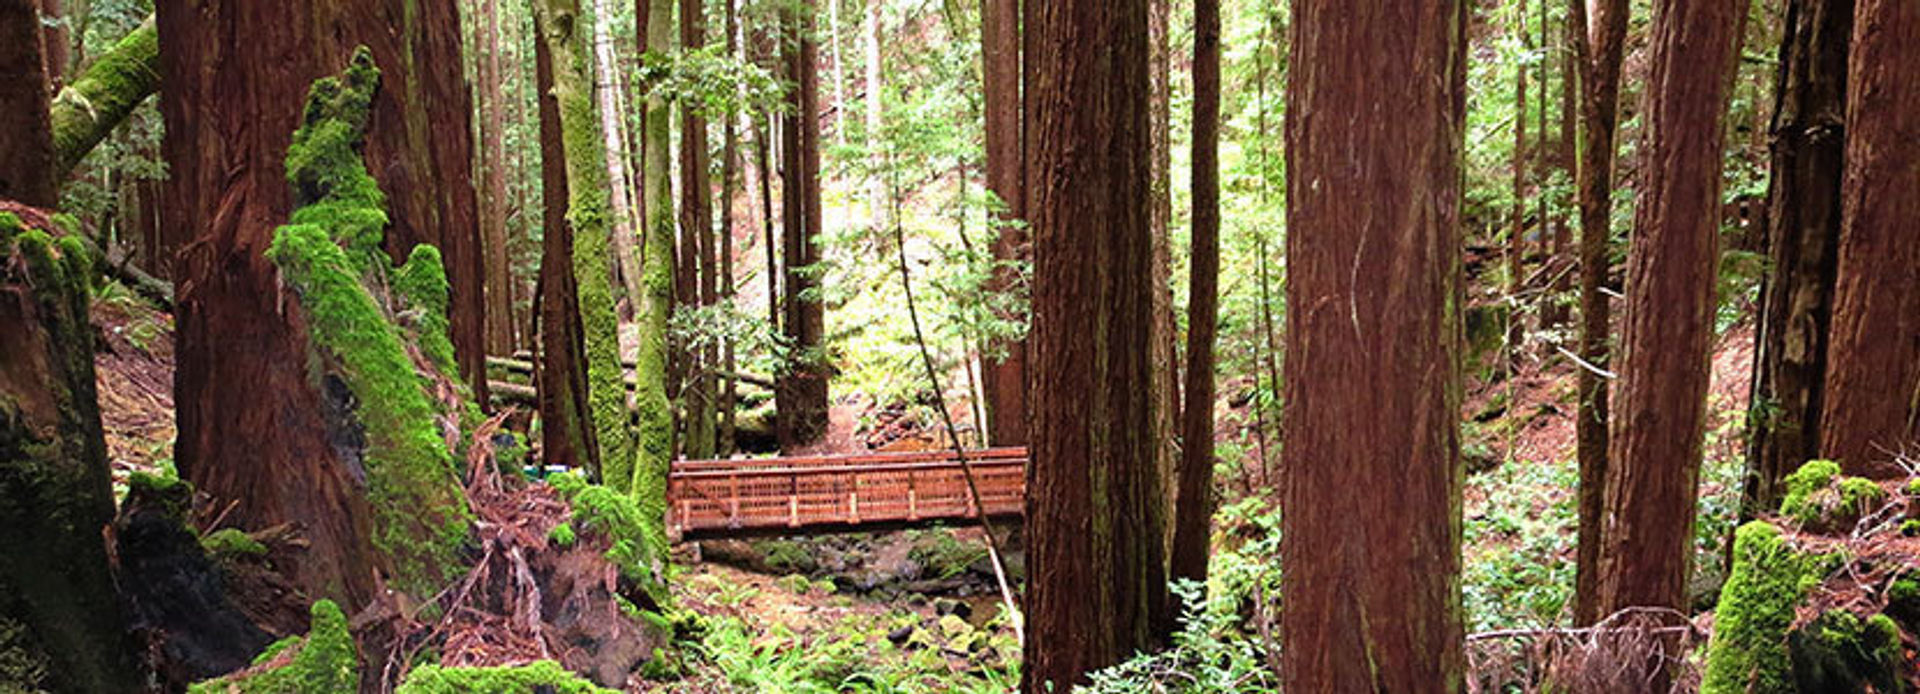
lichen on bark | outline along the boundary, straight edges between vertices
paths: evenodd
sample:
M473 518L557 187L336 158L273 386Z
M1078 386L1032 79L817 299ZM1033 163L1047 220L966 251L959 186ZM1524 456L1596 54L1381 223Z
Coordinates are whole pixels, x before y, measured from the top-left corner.
M342 76L323 78L312 86L302 123L287 154L287 177L301 203L266 252L304 309L316 358L316 379L340 378L350 395L351 425L364 429L364 442L345 435L348 446L359 445L360 477L374 513L371 542L389 560L395 586L417 596L431 595L453 571L471 519L459 489L455 459L438 424L445 408L430 396L425 374L436 368L447 371L452 358L445 330L446 284L437 251L423 245L397 273L394 302L421 314L416 324L420 349L432 364L415 363L394 311L383 299L385 277L394 271L379 247L387 219L382 192L366 170L360 152L373 93L379 82L379 71L363 47Z

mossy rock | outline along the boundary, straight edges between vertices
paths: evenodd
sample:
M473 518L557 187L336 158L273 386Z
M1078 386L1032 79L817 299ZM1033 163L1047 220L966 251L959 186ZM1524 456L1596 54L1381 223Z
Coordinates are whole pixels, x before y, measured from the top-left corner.
M435 665L427 665L414 669L397 689L395 694L525 694L535 692L554 694L616 694L615 690L602 688L549 660L542 660L530 664L509 666L448 668Z
M1780 510L1781 515L1793 520L1808 530L1816 532L1832 532L1845 529L1872 511L1887 498L1886 491L1873 481L1858 477L1842 477L1840 465L1831 460L1814 460L1806 463L1785 479L1786 490Z
M1920 570L1898 577L1889 583L1886 594L1887 600L1886 614L1892 617L1909 633L1920 634Z
M751 543L752 549L761 555L763 565L769 570L777 572L811 574L819 569L818 561L815 553L802 542L791 540L762 540Z
M360 666L345 614L332 601L322 600L312 605L310 630L306 637L283 639L269 646L250 668L227 676L191 685L188 694L297 694L348 693L358 691Z
M1787 636L1795 619L1795 607L1831 564L1830 558L1802 553L1790 545L1777 527L1763 521L1752 521L1736 530L1733 564L1719 600L1701 688L1702 694L1791 694L1795 691L1788 656Z
M1799 692L1862 692L1870 685L1875 692L1906 692L1901 675L1903 653L1900 629L1887 614L1875 614L1864 619L1846 610L1830 610L1789 635L1788 641L1794 680Z

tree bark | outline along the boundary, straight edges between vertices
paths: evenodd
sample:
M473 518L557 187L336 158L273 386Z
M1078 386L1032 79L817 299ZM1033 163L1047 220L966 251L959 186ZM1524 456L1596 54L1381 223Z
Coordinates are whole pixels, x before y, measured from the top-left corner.
M997 226L992 252L996 265L989 289L998 292L1010 291L1019 276L1015 265L1028 257L1028 230L1019 223L1023 213L1024 192L1021 177L1022 140L1021 131L1021 61L1020 0L982 0L982 47L986 168L987 186L1005 206L995 217ZM1025 376L1028 346L1024 339L998 345L989 351L1001 356L987 359L981 385L986 403L988 440L995 446L1017 446L1027 444Z
M1171 61L1170 30L1172 0L1149 0L1149 73L1150 113L1149 158L1151 170L1148 199L1151 236L1151 265L1149 274L1153 305L1148 394L1157 401L1153 411L1152 438L1156 446L1155 459L1161 480L1167 481L1168 509L1176 508L1178 485L1172 482L1177 474L1180 395L1171 280L1172 253L1171 248L1172 200L1171 167ZM1174 536L1171 521L1162 527L1162 541L1170 543ZM1171 510L1165 520L1172 520Z
M1214 350L1218 316L1219 230L1220 223L1218 154L1220 82L1220 13L1218 0L1195 0L1194 87L1192 163L1192 230L1188 328L1181 455L1178 471L1170 571L1172 577L1205 583L1208 571L1214 454Z
M717 274L706 119L691 104L682 109L682 145L681 149L682 203L681 212L683 235L693 247L696 264L685 269L693 274L697 287L696 306L709 307L717 304ZM710 346L696 350L689 350L688 356L694 363L688 374L692 380L685 394L687 415L685 453L692 459L711 459L716 449L716 380L712 374L718 357ZM690 51L703 47L707 41L702 0L681 0L680 15L681 42Z
M43 35L36 2L32 0L0 0L0 198L11 199L36 207L52 208L58 205L58 181L54 175L57 158L49 116L49 85L44 70Z
M1920 238L1916 238L1916 220L1920 220L1920 179L1920 5L1906 1L1860 0L1855 15L1852 50L1848 66L1846 144L1837 281L1834 293L1830 356L1821 426L1822 455L1838 460L1849 474L1888 476L1901 472L1893 462L1894 454L1915 455L1920 441Z
M549 44L537 36L533 42L535 52L544 229L540 267L539 314L540 371L536 377L541 421L543 462L584 468L590 478L602 478L588 392L579 297L572 263L573 251L572 229L567 220L569 193L559 106L554 87Z
M1754 412L1741 514L1743 518L1774 511L1782 495L1784 478L1803 463L1820 456L1819 437L1836 255L1840 232L1840 190L1844 157L1848 44L1853 26L1853 0L1791 0L1787 5L1776 90L1770 150L1767 249L1770 272L1763 280L1751 399Z
M1646 118L1634 229L1629 258L1617 436L1612 441L1599 569L1599 614L1608 614L1630 607L1660 607L1685 610L1714 327L1724 117L1739 24L1746 0L1661 0L1655 4ZM1658 691L1665 688L1666 663L1645 663Z
M642 164L643 254L638 318L640 338L635 372L639 382L638 396L640 449L634 472L636 487L643 477L664 491L668 466L673 455L674 419L670 398L668 333L678 273L693 273L698 269L675 262L675 220L670 175L670 104L663 94L649 94L645 102L641 148ZM642 52L664 56L674 48L673 0L639 0L636 16L644 18Z
M728 113L723 122L723 152L721 190L719 269L719 293L730 315L735 310L734 245L741 152L739 147L738 114ZM717 403L720 412L716 448L720 457L730 457L735 451L736 410L735 395L736 378L728 376L721 380ZM736 0L724 0L725 55L733 59L743 59L737 39L738 22ZM728 372L737 371L735 348L732 338L727 337L722 348L721 367Z
M498 0L485 0L480 10L484 16L479 24L480 33L475 42L485 54L478 60L481 132L481 212L485 270L484 298L488 315L493 318L487 325L486 343L489 354L508 355L515 350L511 267L508 247L505 124L504 93L502 88L501 45L498 14Z
M367 45L384 72L382 86L373 96L364 151L366 166L386 196L388 219L383 246L391 258L405 259L418 244L433 244L442 254L450 289L451 336L462 374L484 399L480 252L471 181L470 101L460 74L460 25L452 1L259 3L218 0L199 4L161 3L157 11L166 157L170 170L162 212L168 225L199 233L175 268L178 295L176 397L179 434L176 455L182 475L220 503L234 503L225 523L258 529L290 521L302 523L311 549L282 567L316 597L334 597L356 610L376 592L364 501L354 492L356 481L331 434L326 392L311 377L309 327L301 312L289 310L277 267L262 254L294 207L285 160L310 82L339 68L356 45Z
M794 350L793 362L782 376L776 397L781 449L788 452L816 442L824 435L828 421L828 375L822 341L824 334L824 307L816 295L820 279L810 272L820 260L819 233L822 218L820 205L817 46L812 37L813 1L805 0L788 18L791 31L783 42L788 80L797 86L789 95L789 112L782 114L784 234L784 318L781 325Z
M116 593L103 534L116 510L96 393L88 288L92 261L75 238L24 228L15 213L0 214L0 348L0 455L0 559L0 632L8 633L8 668L0 674L0 690L90 692L139 691L140 683L130 655L136 652ZM0 6L0 36L14 32L13 20ZM28 24L38 41L38 22Z
M150 17L94 62L77 80L61 91L51 104L51 121L57 159L54 177L63 181L79 162L126 118L141 103L159 88L158 41L153 19Z
M1511 375L1518 366L1518 351L1524 336L1524 322L1517 302L1522 288L1525 265L1525 240L1527 205L1526 193L1527 157L1528 76L1525 61L1516 61L1514 102L1516 110L1514 121L1515 139L1511 156L1513 204L1506 246L1507 266L1507 298L1510 303L1504 369ZM1516 31L1523 53L1530 54L1534 48L1527 29L1527 0L1519 0Z
M1286 136L1288 180L1287 301L1282 516L1282 682L1288 691L1460 691L1464 675L1460 571L1462 469L1459 448L1461 253L1459 204L1464 125L1466 4L1447 0L1345 2L1298 0L1295 4ZM1394 103L1393 117L1381 117L1382 103ZM1407 80L1380 80L1386 74L1408 75Z
M1594 369L1606 369L1610 359L1611 305L1603 290L1610 270L1611 204L1618 97L1629 9L1627 0L1599 0L1591 5L1594 14L1588 17L1588 0L1570 0L1570 15L1574 24L1575 51L1582 71L1581 122L1583 142L1577 178L1580 225L1580 357L1593 367L1577 371L1578 408L1576 424L1576 445L1579 471L1578 528L1574 622L1585 627L1599 619L1599 557L1603 532L1609 443L1609 382Z
M1032 359L1029 372L1031 465L1028 470L1029 575L1023 692L1040 693L1084 682L1086 673L1155 647L1171 620L1164 561L1166 502L1153 423L1165 400L1140 396L1152 385L1153 291L1149 278L1152 260L1151 219L1144 201L1151 191L1150 124L1148 0L1030 0L1026 22L1025 107L1027 207L1034 243Z

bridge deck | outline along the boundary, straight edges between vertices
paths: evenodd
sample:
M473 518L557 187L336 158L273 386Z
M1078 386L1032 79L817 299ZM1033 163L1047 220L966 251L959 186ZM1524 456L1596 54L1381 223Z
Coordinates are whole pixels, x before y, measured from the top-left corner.
M937 521L970 519L978 517L959 459L951 451L731 460L674 461L668 491L672 527L683 537L691 538L767 534L806 534L897 527ZM1026 448L1002 448L966 451L986 514L995 517L1019 516L1023 509Z

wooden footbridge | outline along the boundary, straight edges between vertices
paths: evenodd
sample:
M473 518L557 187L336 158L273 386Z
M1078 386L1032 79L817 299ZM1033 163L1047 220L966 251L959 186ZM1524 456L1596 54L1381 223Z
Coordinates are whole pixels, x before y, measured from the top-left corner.
M984 513L990 517L1017 518L1023 511L1027 448L996 448L964 452L979 492L979 504L974 503L960 458L952 451L751 459L674 461L668 491L671 527L684 539L777 535L802 535L894 529L933 523L967 521Z

